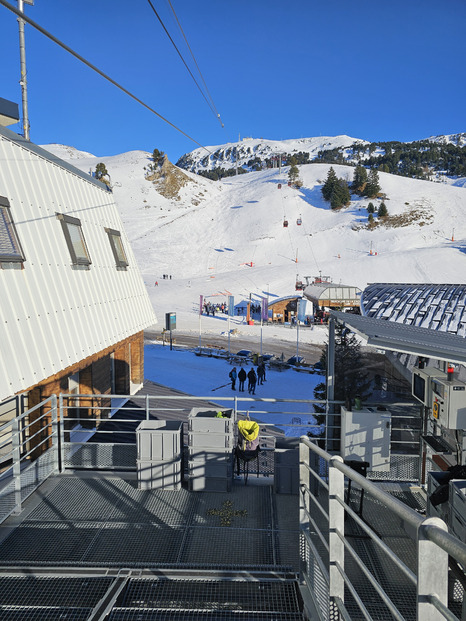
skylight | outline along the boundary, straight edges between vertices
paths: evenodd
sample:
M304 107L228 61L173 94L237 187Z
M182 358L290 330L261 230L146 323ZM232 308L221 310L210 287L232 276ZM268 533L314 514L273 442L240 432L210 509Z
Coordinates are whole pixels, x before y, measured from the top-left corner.
M8 199L0 196L0 262L23 262L25 259L11 215L10 207Z

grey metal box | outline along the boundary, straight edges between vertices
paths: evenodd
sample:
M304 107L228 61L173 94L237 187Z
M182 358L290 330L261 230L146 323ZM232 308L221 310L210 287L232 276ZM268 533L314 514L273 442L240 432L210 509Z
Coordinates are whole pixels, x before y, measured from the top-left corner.
M165 461L160 462L137 460L138 486L139 489L156 489L177 490L181 490L182 479L181 458L169 462Z
M464 514L460 514L455 508L451 507L450 506L449 528L451 532L463 542L466 543L466 518Z
M203 461L226 462L231 463L233 454L232 450L225 450L206 448L189 447L189 461Z
M458 512L460 516L465 516L464 519L466 523L466 480L459 479L455 479L450 481L449 497L450 503L454 510Z
M179 421L169 420L148 420L143 422L136 428L137 459L145 461L170 461L181 455L183 443L182 436L183 423Z
M191 491L221 492L227 492L231 491L232 485L232 477L205 477L197 476L189 479L189 487Z
M209 478L227 478L232 476L232 465L231 461L226 461L214 460L204 461L198 460L200 461L190 461L188 465L189 478L202 478L200 479Z
M298 494L299 490L299 453L298 449L275 449L274 485L275 492L281 494Z
M234 427L235 419L233 410L207 410L200 408L193 408L189 414L188 425L188 441L189 447L197 448L214 449L232 449L234 445L235 431ZM222 412L223 417L217 417L217 412Z

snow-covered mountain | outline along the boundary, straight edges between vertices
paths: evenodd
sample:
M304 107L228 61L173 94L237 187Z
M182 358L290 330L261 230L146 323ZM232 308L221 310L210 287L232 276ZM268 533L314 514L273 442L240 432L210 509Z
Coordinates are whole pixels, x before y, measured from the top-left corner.
M275 159L275 167L279 167L279 156L285 163L293 154L304 153L309 154L309 160L315 159L320 151L326 151L336 149L347 149L354 144L369 145L367 141L360 140L344 135L333 137L324 137L304 138L280 141L263 139L245 138L238 142L196 149L189 153L184 155L177 161L177 165L181 168L195 172L206 171L218 168L232 169L237 166L242 167L253 168L257 161L264 162Z
M361 161L366 162L372 167L381 165L384 171L417 178L457 179L466 176L466 132L432 137L423 140L405 143L397 142L387 142L371 143L367 141L346 136L305 138L279 141L262 139L244 138L239 142L196 149L184 155L178 160L177 165L184 169L216 179L234 173L236 168L241 173L289 164L292 155L300 165L315 161L354 165ZM457 185L465 185L461 180ZM390 156L396 151L395 157Z
M177 312L177 328L198 329L199 295L224 300L228 294L235 295L235 301L269 295L270 300L293 293L296 277L327 275L334 281L365 288L368 283L381 282L426 283L465 283L466 272L466 188L378 173L390 217L372 229L368 227L368 199L352 196L350 207L333 212L321 196L321 187L327 176L330 164L311 164L298 167L303 187L296 189L287 185L288 166L231 177L215 182L185 171L187 178L175 195L162 195L161 179L147 180L147 168L151 161L149 152L137 151L99 158L59 145L43 147L88 172L99 162L104 162L110 174L114 196L160 322L166 312ZM351 182L353 173L352 167L333 165L337 175ZM217 321L213 330L226 330L225 321ZM381 200L373 200L376 209Z

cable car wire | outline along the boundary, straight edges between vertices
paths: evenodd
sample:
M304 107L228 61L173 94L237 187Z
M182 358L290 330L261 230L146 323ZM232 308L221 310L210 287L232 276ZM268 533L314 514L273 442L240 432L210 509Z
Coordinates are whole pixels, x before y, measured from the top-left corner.
M153 11L160 23L171 42L181 59L186 68L199 90L204 99L212 112L221 123L220 116L212 105L208 100L205 94L191 71L188 66L181 53L167 29L160 16L156 10L151 0L147 0Z
M122 91L173 128L190 140L211 154L213 153L203 145L190 136L151 107L110 77L53 35L43 28L24 13L20 11L15 7L5 0L0 0L0 4L14 13L25 21L34 28L68 52Z
M207 94L211 102L217 117L220 121L223 128L224 126L220 114L216 108L215 104L207 86L207 85L194 55L187 39L177 15L173 6L172 5L171 0L167 0L169 5L171 9L188 48L194 63L200 76L205 88Z

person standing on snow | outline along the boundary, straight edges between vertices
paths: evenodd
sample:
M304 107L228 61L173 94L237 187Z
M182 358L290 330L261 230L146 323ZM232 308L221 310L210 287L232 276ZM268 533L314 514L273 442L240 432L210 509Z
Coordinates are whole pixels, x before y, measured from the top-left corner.
M242 366L240 370L238 373L239 387L239 391L243 391L244 393L244 384L247 377L247 375L245 370Z
M249 394L255 394L255 391L257 379L256 374L253 367L251 369L247 375L249 381L248 382L248 390Z
M257 368L257 372L258 384L263 384L263 383L265 380L265 365L262 361L258 366Z
M232 390L235 390L235 385L237 376L236 367L233 367L229 374L229 377L231 381L231 386Z

